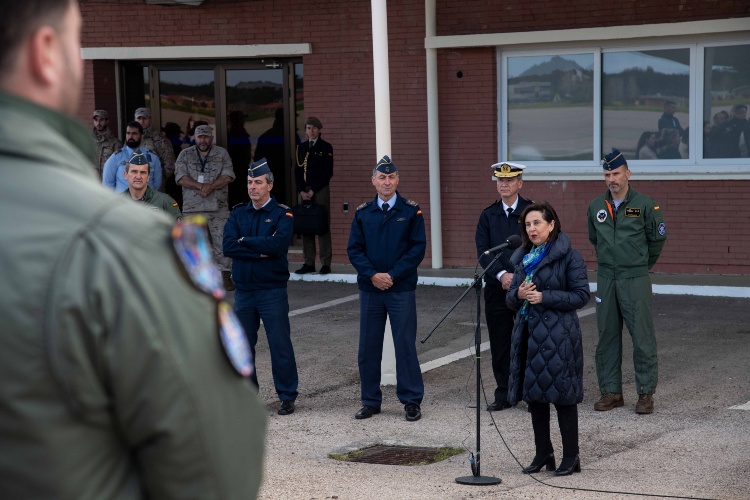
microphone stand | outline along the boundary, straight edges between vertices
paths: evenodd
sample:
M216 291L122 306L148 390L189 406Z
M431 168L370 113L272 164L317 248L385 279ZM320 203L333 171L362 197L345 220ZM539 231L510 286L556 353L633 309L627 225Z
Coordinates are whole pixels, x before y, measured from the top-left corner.
M468 476L457 477L455 481L460 484L473 485L494 485L503 482L500 478L481 475L480 445L481 413L480 407L481 395L481 387L480 380L481 376L480 365L481 356L480 352L481 342L481 300L482 280L487 272L501 256L502 252L498 251L488 266L479 274L475 274L473 282L450 308L426 336L420 341L423 345L447 317L473 288L476 292L476 317L475 340L476 378L476 452L470 459L472 475Z

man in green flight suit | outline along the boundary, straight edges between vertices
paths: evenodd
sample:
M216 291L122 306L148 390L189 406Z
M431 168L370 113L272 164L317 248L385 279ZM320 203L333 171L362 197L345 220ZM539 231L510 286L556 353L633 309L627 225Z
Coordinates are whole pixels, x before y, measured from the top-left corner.
M128 189L122 193L136 202L142 203L147 207L165 212L171 216L174 220L179 220L182 216L177 202L166 193L162 193L148 186L151 168L146 155L140 149L136 149L125 167L125 177L128 182Z
M99 183L92 165L93 144L88 130L70 116L78 107L83 67L80 57L81 16L76 0L0 1L0 85L0 220L0 319L0 494L3 498L116 499L241 499L256 498L261 480L266 412L249 380L252 366L247 345L228 304L220 300L224 292L218 270L198 276L183 254L197 249L188 244L206 230L180 221L175 227L168 216L136 206ZM200 264L211 263L211 256L205 253Z
M594 407L597 411L605 411L625 405L622 394L622 329L624 320L632 338L636 388L639 398L635 409L640 415L653 413L653 400L658 378L657 349L651 310L652 296L651 282L648 273L659 257L667 236L666 227L660 206L649 196L636 192L628 183L631 173L622 154L613 148L603 161L604 177L609 191L592 201L588 209L588 228L589 238L596 251L598 267L597 276L597 301L596 308L599 337L595 359L601 397Z

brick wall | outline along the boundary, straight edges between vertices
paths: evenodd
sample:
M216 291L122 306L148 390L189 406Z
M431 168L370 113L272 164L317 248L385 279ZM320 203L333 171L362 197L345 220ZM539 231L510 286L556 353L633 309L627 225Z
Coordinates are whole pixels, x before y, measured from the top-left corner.
M83 47L227 44L312 43L312 54L304 56L305 101L307 114L318 116L324 123L323 135L335 148L335 172L331 191L334 262L347 262L346 243L355 207L374 196L369 173L376 159L370 0L344 0L309 3L290 0L229 1L209 0L199 7L150 6L141 1L81 1L84 18ZM497 79L494 47L438 51L441 176L441 190L445 267L474 265L474 231L479 212L498 198L489 166L497 160ZM737 220L740 200L750 198L750 181L678 181L640 182L633 176L633 187L655 197L663 208L671 235L655 271L702 273L750 273L748 217L739 217L741 224L725 224ZM448 35L667 22L750 16L750 3L738 0L666 0L658 5L641 0L604 4L598 1L513 0L499 3L476 0L457 2L438 1L438 35ZM429 241L429 192L423 0L389 1L392 155L401 172L400 193L419 202L426 217ZM604 182L526 182L522 191L530 198L549 200L558 210L564 227L594 269L593 252L587 240L585 214L588 201L604 192ZM81 116L88 121L92 108L114 106L114 64L99 61L87 62ZM349 214L341 212L344 201L350 204ZM430 266L430 248L423 265Z
M619 0L608 2L596 0L506 0L499 2L489 2L485 0L471 0L459 2L439 0L437 4L437 35L456 35L553 30L596 27L696 21L750 16L750 4L745 0L663 0L657 3L647 0Z

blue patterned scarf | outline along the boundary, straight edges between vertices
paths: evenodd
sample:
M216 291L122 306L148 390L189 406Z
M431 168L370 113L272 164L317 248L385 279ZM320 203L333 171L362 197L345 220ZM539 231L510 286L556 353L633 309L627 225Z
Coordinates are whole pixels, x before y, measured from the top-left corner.
M524 282L527 283L531 283L538 266L547 254L552 246L552 242L548 242L540 246L534 246L523 258L523 267L526 274ZM526 299L519 312L526 319L528 319L529 309L529 303Z

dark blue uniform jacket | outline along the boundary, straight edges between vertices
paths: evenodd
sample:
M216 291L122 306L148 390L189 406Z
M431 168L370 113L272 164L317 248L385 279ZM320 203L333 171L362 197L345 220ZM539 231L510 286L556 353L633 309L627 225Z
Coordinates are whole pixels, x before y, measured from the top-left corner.
M395 284L387 291L396 292L414 290L418 281L417 268L425 256L426 240L424 221L421 210L415 202L407 200L397 193L397 203L384 215L377 203L377 198L358 207L353 220L347 249L350 261L358 272L358 284L360 290L372 292L380 291L371 284L371 277L377 273L384 272L390 274Z
M259 210L255 209L252 203L238 205L233 208L224 229L223 242L223 254L233 259L232 276L238 290L254 290L280 288L285 288L289 279L288 260L287 256L293 233L293 216L289 207L278 203L272 197L270 202ZM238 241L243 236L242 244Z

